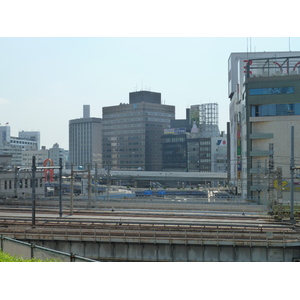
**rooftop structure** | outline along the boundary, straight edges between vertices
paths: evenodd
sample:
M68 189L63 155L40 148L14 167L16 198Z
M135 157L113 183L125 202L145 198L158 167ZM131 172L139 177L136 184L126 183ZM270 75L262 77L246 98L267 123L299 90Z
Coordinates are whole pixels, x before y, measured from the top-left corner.
M103 107L102 111L103 119L103 160L104 166L109 166L113 169L134 170L140 169L147 170L160 170L162 166L162 155L160 142L160 138L165 128L169 128L171 120L175 119L175 107L168 105L162 105L160 99L162 94L146 91L134 92L129 94L129 104L123 104L107 107Z

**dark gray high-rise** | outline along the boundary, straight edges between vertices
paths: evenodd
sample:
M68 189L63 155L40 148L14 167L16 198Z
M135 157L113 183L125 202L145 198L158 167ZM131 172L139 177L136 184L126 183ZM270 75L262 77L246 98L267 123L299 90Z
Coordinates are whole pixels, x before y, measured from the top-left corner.
M170 127L170 122L175 119L175 106L165 105L161 105L161 94L148 91L140 91L138 92L133 92L129 94L129 104L121 103L117 106L103 107L102 111L103 121L103 166L110 166L111 169L136 170L140 169L147 170L162 170L162 150L160 137L163 133L165 129Z

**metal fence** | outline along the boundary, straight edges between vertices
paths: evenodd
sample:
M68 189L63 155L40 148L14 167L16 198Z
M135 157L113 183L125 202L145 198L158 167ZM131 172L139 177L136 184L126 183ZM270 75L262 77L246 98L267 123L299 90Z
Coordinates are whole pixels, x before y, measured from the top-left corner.
M24 259L39 259L43 261L47 261L70 262L98 262L98 261L87 258L71 253L67 253L47 248L30 243L24 242L0 235L0 241L1 251L2 251L11 255L21 257Z

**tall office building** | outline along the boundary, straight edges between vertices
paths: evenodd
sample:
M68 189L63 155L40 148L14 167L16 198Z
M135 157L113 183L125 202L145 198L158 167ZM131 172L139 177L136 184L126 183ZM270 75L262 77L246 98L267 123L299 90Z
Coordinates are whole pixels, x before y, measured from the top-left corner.
M161 170L162 166L162 153L160 137L163 133L165 128L169 128L171 120L175 120L175 106L165 105L161 104L161 93L147 91L129 92L129 104L121 103L117 106L103 107L103 166L108 166L112 169L137 170L137 169L150 170Z
M220 134L218 126L218 103L208 103L199 105L193 105L187 111L185 120L175 120L171 122L172 128L164 130L164 135L161 135L163 156L163 170L168 171L208 172L226 172L226 156L227 152L226 145L227 141L224 133Z
M69 121L69 153L70 163L76 166L80 166L87 167L87 164L96 164L101 168L102 156L102 119L90 117L89 105L83 105L83 118L74 119Z
M300 140L298 134L300 127L300 52L263 52L261 53L232 53L229 58L228 65L228 90L230 102L230 184L245 198L252 198L260 203L271 204L282 199L288 201L290 194L290 163L291 127L295 126L295 157L300 157ZM282 182L285 184L284 192Z

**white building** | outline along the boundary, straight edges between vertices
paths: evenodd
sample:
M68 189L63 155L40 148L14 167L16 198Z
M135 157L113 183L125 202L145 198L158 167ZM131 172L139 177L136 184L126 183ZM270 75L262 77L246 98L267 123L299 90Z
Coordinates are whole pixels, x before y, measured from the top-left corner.
M217 137L212 137L211 140L211 171L214 172L219 173L221 172L226 173L227 167L227 135L223 132L221 132L221 135Z
M9 171L0 171L0 198L7 197L30 198L32 195L32 185L31 172L25 171L20 170L17 174L14 169ZM44 192L45 186L44 188L43 171L36 171L36 180L35 184L36 190L36 196L44 196Z
M38 131L25 131L23 130L19 132L19 138L22 139L29 141L33 141L36 142L38 151L40 148L40 132Z
M41 150L31 150L23 151L22 154L22 161L21 165L24 166L31 166L32 164L32 157L35 156L36 158L36 165L39 166L43 166L45 160L49 158L49 150L48 150L44 147L43 146Z
M68 161L68 151L62 148L60 148L58 143L55 143L52 148L49 149L49 157L53 162L55 166L59 166L59 159L62 158L62 162L63 168L65 168Z
M283 180L288 187L290 180L290 132L291 126L295 126L295 132L299 132L300 126L300 74L298 66L300 65L300 52L260 52L256 53L231 53L228 62L228 92L230 101L230 182L237 192L245 198L251 198L261 203L269 204L283 198L287 201L290 196L287 188L282 193L282 188L277 185L282 170ZM300 139L295 136L295 156L300 158Z
M38 147L39 139L32 138L32 131L26 138L26 132L24 131L18 133L23 137L14 137L10 136L10 125L0 126L0 154L12 155L12 165L17 166L22 166L22 153L25 151L37 151Z
M10 126L6 126L8 125L4 126L0 126L0 149L4 147L9 145L10 143Z
M89 105L83 105L83 118L74 119L69 121L69 149L70 163L76 166L81 166L85 167L89 164L98 164L98 167L101 167L102 159L102 119L90 117Z

